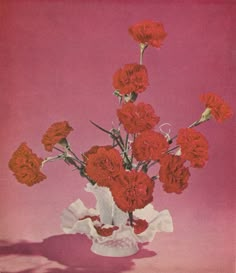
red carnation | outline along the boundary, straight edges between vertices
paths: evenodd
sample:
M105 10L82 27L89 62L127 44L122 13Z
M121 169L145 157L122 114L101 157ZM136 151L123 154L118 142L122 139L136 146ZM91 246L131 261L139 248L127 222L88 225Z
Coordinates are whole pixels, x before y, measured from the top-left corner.
M118 207L125 212L131 212L137 209L142 209L154 199L152 195L154 187L154 183L148 175L142 172L138 172L134 170L131 171L128 171L121 174L117 177L115 181L110 188L115 202Z
M118 150L115 149L110 146L101 146L96 148L92 147L92 149L85 153L87 159L86 160L86 166L85 170L88 176L95 182L100 186L105 186L109 187L112 182L113 182L114 178L118 176L120 172L124 171L123 165L122 158Z
M191 128L187 128L183 129L180 129L178 135L177 140L177 144L180 146L181 150L181 157L191 162L191 166L194 167L200 168L204 167L205 163L208 159L208 142L204 136L204 135L197 131Z
M45 150L50 151L52 151L53 148L56 144L61 142L61 145L64 141L67 146L66 138L68 135L73 129L66 120L62 122L57 122L51 125L50 127L43 136L42 141L43 145L44 143Z
M132 92L139 93L143 92L147 87L149 85L148 81L148 77L146 68L144 65L136 64L127 64L122 68L121 68L114 74L113 79L113 87L118 90L120 95L126 95L132 93Z
M163 41L167 35L165 31L162 23L150 21L144 21L134 25L129 28L129 32L133 38L133 39L142 44L146 44L159 48L162 44Z
M188 186L188 180L190 176L190 173L188 168L184 166L184 164L185 160L179 156L173 155L167 155L162 159L161 160L161 164L159 172L159 179L163 184L163 188L167 193L171 193L174 192L178 194L183 192L182 191Z
M217 95L213 93L210 92L208 93L201 95L200 99L205 105L205 107L210 109L210 114L219 122L221 122L228 118L230 118L233 114L233 112L229 105L220 97Z
M165 152L166 152L169 146L168 142L162 134L149 130L150 131L145 131L141 133L140 133L132 144L132 148L133 154L136 160L138 161L155 160L159 160L161 156L163 156Z
M38 157L37 155L33 153L31 149L28 147L26 143L22 143L18 148L13 154L9 162L9 167L12 171L19 182L28 186L31 186L42 181L42 180L46 179L46 177L40 170L43 159Z
M125 104L123 104L122 108L117 110L117 113L119 120L123 125L125 129L128 133L138 133L147 130L153 129L155 125L159 122L160 118L155 114L154 110L151 105L143 103L142 102L136 105L133 103L129 102Z
M98 153L97 152L99 148L100 150L101 146L94 145L96 146L93 146L86 152L82 154L83 159L85 163L86 163L90 155ZM113 146L109 145L105 145L107 146L102 146L102 148L106 149L104 150L109 150L113 148Z

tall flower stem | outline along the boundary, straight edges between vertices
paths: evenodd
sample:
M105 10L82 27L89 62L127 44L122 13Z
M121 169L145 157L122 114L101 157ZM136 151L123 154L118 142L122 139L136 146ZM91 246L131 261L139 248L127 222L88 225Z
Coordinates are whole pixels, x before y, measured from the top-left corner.
M76 154L70 149L72 148L68 148L68 151L75 157L76 161L78 161L81 165L85 165L85 163L81 160L80 160Z
M143 63L143 58L144 52L148 45L146 44L142 44L141 42L140 47L140 65L144 64Z
M180 147L178 145L168 150L166 153L169 153L175 150L176 149Z
M131 167L132 165L132 160L131 162L127 154L126 149L125 149L123 140L120 135L117 135L103 128L92 121L90 121L93 125L102 131L110 135L112 138L117 144L120 148L128 164L128 167Z
M156 160L152 162L148 165L148 169L153 166L159 162L159 160Z
M125 141L125 149L128 150L129 134L127 133Z
M206 120L201 121L199 120L194 122L190 125L186 128L193 128L198 126L201 125L201 124L206 122L210 120L208 119ZM178 135L176 135L172 137L169 141L170 143L176 138L177 138Z
M132 228L133 226L133 212L128 212L130 224Z

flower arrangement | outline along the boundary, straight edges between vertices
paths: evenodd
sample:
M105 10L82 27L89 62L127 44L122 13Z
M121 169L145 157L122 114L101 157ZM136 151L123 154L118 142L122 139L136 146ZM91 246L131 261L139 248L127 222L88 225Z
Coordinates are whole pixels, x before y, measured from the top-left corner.
M105 146L94 146L80 156L75 153L69 143L68 138L73 129L67 121L56 122L49 127L42 138L42 143L47 152L57 151L57 155L43 159L39 157L28 147L26 143L22 143L13 154L9 162L9 167L16 177L17 181L28 186L32 186L46 179L46 175L42 171L43 166L51 161L63 160L77 169L82 177L86 178L89 183L86 190L92 192L98 191L101 196L99 203L108 197L108 202L114 202L110 212L107 204L104 216L101 211L86 208L81 200L76 200L64 213L65 217L63 223L65 232L82 232L106 245L108 236L119 237L125 232L127 238L134 237L136 241L141 242L153 238L156 230L165 231L165 228L160 228L163 221L167 224L166 231L172 231L172 222L169 214L166 210L160 213L155 211L151 204L153 200L153 192L156 181L162 183L164 192L180 194L188 187L191 168L203 168L208 160L208 142L205 136L194 128L213 118L219 123L233 115L231 108L222 98L211 92L200 95L200 100L205 108L199 119L186 128L180 128L176 136L171 136L167 133L155 129L160 120L152 106L144 102L137 102L138 96L147 89L149 85L147 68L143 64L144 53L148 47L160 48L167 35L162 24L158 22L144 21L129 27L129 34L139 44L140 54L139 63L126 64L114 73L113 78L114 95L119 99L120 107L116 112L120 127L108 130L92 121L91 123L110 137L111 143ZM157 175L150 176L150 169L154 170ZM123 245L127 242L121 240ZM104 254L100 249L100 253Z

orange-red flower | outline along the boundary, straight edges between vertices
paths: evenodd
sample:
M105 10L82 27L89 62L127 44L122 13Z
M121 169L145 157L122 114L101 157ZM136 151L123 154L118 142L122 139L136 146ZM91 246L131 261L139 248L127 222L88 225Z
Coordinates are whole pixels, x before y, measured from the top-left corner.
M142 172L138 172L134 170L124 172L118 176L113 184L112 184L110 189L112 193L115 202L118 207L125 212L131 212L137 209L142 209L154 199L152 195L154 187L154 183L148 175Z
M95 226L95 228L97 232L100 236L105 236L103 237L111 236L114 231L120 228L116 226L106 228L102 226Z
M128 133L138 133L147 130L153 129L155 125L159 122L160 118L156 115L154 110L150 104L146 104L141 102L136 105L133 103L129 102L125 104L123 104L122 108L117 110L117 115L119 119L119 120L123 125L125 129Z
M159 48L162 44L163 40L166 38L167 34L164 29L163 24L159 22L148 21L144 21L134 25L129 28L129 32L135 41L136 41L142 44L146 44Z
M205 105L205 107L210 109L210 114L219 122L221 122L228 118L230 118L233 114L233 112L229 105L220 97L217 95L211 92L201 95L200 99Z
M26 143L22 143L13 154L9 162L9 167L14 174L18 182L31 186L42 181L42 180L46 179L46 177L40 170L43 159L38 157L37 155L33 153L31 149L28 147Z
M148 227L148 222L146 220L142 219L133 219L133 226L135 234L139 234L145 231Z
M149 85L148 80L148 76L146 68L144 65L136 64L126 64L124 67L119 69L113 76L113 87L117 90L118 90L120 95L125 95L129 94L133 92L136 93L140 93L144 91L147 87Z
M57 122L51 125L43 136L42 141L43 145L44 143L45 150L50 151L52 151L53 148L56 144L67 140L65 140L68 135L73 129L66 120L62 122Z
M205 164L208 159L208 142L204 135L197 131L192 128L187 128L183 129L180 129L178 133L177 142L181 149L181 157L185 159L190 161L192 167L202 168Z
M165 157L161 159L161 164L159 172L159 179L163 184L163 188L167 193L171 193L174 192L178 194L183 192L182 191L188 186L188 180L190 176L190 173L188 168L184 166L184 164L185 160L179 156L169 154L165 156Z
M159 160L164 154L167 150L169 146L168 142L162 134L149 130L141 133L140 133L132 144L132 151L134 156L136 160L140 161L153 160Z
M97 152L99 148L100 150L101 146L95 145L93 146L87 151L82 154L83 159L85 163L86 163L90 155L98 153ZM113 147L110 145L105 145L107 146L102 146L103 149L108 150L112 149Z
M119 174L124 171L123 165L122 158L118 150L117 150L111 146L94 146L96 147L92 147L89 151L85 153L86 157L86 165L85 170L88 176L95 182L100 186L105 186L109 187L110 185Z

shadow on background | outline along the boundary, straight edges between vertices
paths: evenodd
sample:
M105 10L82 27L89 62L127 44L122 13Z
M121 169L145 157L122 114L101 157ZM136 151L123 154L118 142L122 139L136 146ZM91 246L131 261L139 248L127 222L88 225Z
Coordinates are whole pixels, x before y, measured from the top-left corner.
M13 244L10 244L6 242L2 242L0 248L0 256L9 255L39 256L47 258L50 261L54 261L66 267L65 269L53 268L48 269L43 272L52 273L102 273L106 272L113 273L117 273L131 269L134 265L134 260L136 259L152 257L156 255L156 253L143 248L144 245L140 245L140 251L136 254L128 257L116 258L99 256L91 252L90 248L91 246L91 241L86 236L78 234L72 235L66 235L58 235L47 238L41 242L36 242L38 243L24 241ZM17 273L33 273L37 268L33 269L14 272Z

